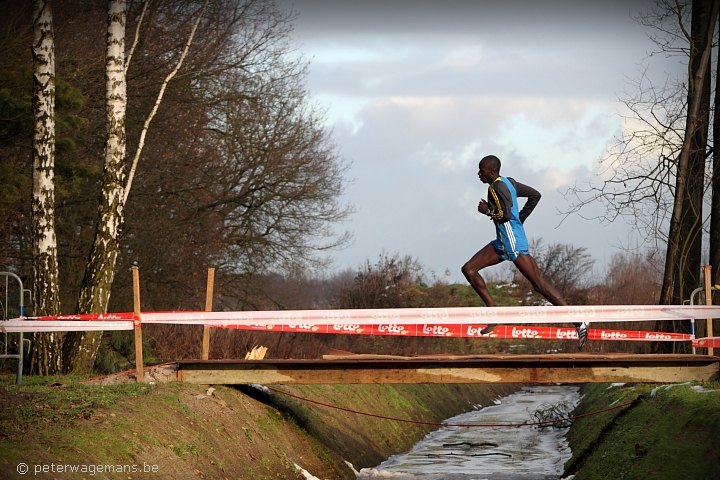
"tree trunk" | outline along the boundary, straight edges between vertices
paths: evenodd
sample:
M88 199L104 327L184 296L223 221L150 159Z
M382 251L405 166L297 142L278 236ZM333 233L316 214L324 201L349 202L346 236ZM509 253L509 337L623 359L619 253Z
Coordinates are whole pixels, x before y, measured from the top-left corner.
M713 134L713 159L711 183L711 189L712 193L711 204L709 246L709 259L714 277L714 284L720 283L720 89L720 47L718 49L716 80L714 103ZM720 296L714 296L714 303L720 303Z
M711 183L711 205L710 218L709 251L709 261L712 268L713 284L720 284L720 89L720 48L718 48L717 66L714 103L713 134L713 159ZM713 303L720 306L720 293L716 292L713 296ZM716 325L713 324L713 331L717 331L715 329Z
M706 148L709 105L709 82L706 78L709 68L712 39L718 11L718 1L694 0L692 7L691 44L689 64L688 111L683 145L677 163L675 198L669 232L664 276L660 304L679 304L698 283L699 273L702 220L702 176Z
M125 0L110 0L108 11L107 49L106 58L106 104L107 126L102 191L98 209L98 217L94 241L81 286L77 309L79 313L105 313L110 297L124 216L124 205L123 201L126 151L125 116L127 103L125 65L125 37L126 5ZM76 332L68 335L63 350L66 372L87 373L91 371L103 332Z
M706 0L694 2L692 14L691 35L694 44L703 47L708 49L708 64L703 75L704 81L696 87L701 91L697 122L691 141L686 189L687 193L680 229L685 237L681 246L682 255L680 259L678 277L680 281L676 282L672 303L681 303L689 298L690 292L702 284L701 269L702 235L703 220L702 216L707 145L709 123L711 88L710 61L712 45L708 38L712 38L717 13L713 11L713 2ZM700 53L692 58L692 72L695 76L700 68L702 57Z
M33 147L33 190L32 194L33 250L33 261L32 296L35 315L55 315L60 314L57 248L55 228L55 202L54 179L55 145L55 73L53 19L50 1L35 0L33 4L33 112L34 124ZM58 333L35 333L31 358L31 372L40 375L57 374L61 372L62 360L61 355L62 335Z

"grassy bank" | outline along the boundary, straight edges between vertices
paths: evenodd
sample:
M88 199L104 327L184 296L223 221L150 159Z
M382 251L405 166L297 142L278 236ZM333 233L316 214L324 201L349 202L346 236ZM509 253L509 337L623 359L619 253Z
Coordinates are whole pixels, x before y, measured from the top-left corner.
M348 478L348 470L339 456L308 435L276 410L254 400L231 388L218 386L209 396L206 388L180 383L154 385L124 384L101 386L85 385L76 379L25 377L23 385L17 386L6 376L0 385L0 470L5 478L140 478L295 479L304 478L293 468L295 463L323 478ZM24 476L16 472L20 463L28 464L29 474ZM57 470L74 468L81 468L77 474ZM33 475L36 469L47 469L45 474ZM106 466L114 466L108 474Z
M574 480L618 479L708 480L720 478L720 384L713 382L704 385L694 384L657 386L640 384L617 386L605 384L588 384L583 387L583 399L575 414L597 411L613 405L631 402L627 407L577 420L568 433L568 440L574 455L565 465L566 474L575 474Z
M0 470L3 478L113 478L304 479L294 467L295 463L322 479L351 479L355 477L342 460L348 460L358 468L373 466L391 455L406 450L436 426L401 423L339 411L277 394L265 399L230 387L217 386L209 393L207 388L183 383L88 385L79 378L61 377L25 377L22 385L14 385L12 376L1 376L0 381ZM282 387L286 391L316 400L360 411L433 423L470 409L477 404L488 405L496 398L514 390L514 386L450 385L323 385ZM22 462L30 468L27 475L18 474L17 468ZM44 467L45 473L33 474Z

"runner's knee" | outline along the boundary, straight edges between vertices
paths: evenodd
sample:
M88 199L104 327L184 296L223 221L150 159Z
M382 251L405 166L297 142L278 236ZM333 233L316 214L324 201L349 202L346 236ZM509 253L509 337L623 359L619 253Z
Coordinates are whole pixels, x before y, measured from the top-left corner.
M464 276L467 277L473 274L473 273L477 273L477 271L472 271L474 270L470 267L469 262L466 262L461 268L461 270Z
M483 278L479 273L480 269L471 266L469 261L462 266L461 270L466 279L473 285L480 288L485 288L485 282Z

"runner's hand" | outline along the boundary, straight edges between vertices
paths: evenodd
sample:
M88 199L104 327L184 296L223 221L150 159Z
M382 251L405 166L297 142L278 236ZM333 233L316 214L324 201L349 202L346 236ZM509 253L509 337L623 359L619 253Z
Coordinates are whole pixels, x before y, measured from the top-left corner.
M478 205L478 212L482 214L487 214L487 212L489 208L489 204L483 199L482 198Z

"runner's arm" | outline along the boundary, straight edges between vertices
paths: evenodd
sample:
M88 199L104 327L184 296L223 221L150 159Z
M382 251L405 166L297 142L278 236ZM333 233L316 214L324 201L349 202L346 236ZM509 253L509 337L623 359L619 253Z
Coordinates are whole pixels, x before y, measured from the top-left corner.
M528 199L519 214L519 220L523 223L532 212L537 205L542 195L538 191L531 187L518 182L513 179L509 179L515 187L517 198L524 197Z

